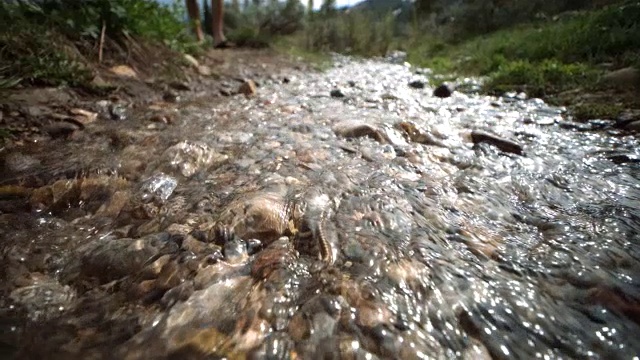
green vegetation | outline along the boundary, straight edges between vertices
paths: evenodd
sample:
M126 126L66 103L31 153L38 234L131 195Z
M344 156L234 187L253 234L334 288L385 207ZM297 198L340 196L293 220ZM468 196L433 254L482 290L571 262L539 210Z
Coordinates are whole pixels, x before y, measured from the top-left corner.
M236 3L231 3L225 14L225 26L227 30L227 38L239 46L260 48L271 46L278 38L296 33L303 29L305 9L299 0L287 0L285 1L270 1L265 4L255 1L242 8ZM205 29L211 29L209 22L211 18L209 7L205 7Z
M284 37L280 37L272 41L271 45L275 50L288 55L295 59L298 59L314 66L318 70L327 70L331 65L331 58L328 53L308 50L304 47L299 45L303 43L302 34L296 34L296 35Z
M364 11L344 12L332 11L325 9L319 13L310 15L307 26L301 39L303 43L299 44L309 51L322 52L335 52L365 56L374 56L385 55L391 48L394 38L394 20L393 15L387 14L379 16L371 12Z
M19 83L56 85L63 84L79 84L85 82L89 76L88 60L97 60L100 51L104 51L106 56L121 56L135 46L138 41L160 44L179 51L190 51L196 48L187 29L179 19L180 7L169 8L152 1L126 0L87 0L80 6L73 0L47 0L39 2L23 1L14 3L0 2L0 83L6 86Z
M601 119L611 117L617 117L621 113L623 109L622 105L609 102L607 103L594 102L578 104L572 107L572 114L575 119L579 121L587 120L592 119Z
M409 60L418 65L430 67L439 72L455 72L463 74L476 74L490 76L486 88L491 91L524 90L535 96L554 94L574 88L594 89L601 70L600 64L606 63L615 68L640 65L640 2L630 1L599 10L578 13L558 19L544 20L467 39L457 43L428 38L415 38L409 49Z

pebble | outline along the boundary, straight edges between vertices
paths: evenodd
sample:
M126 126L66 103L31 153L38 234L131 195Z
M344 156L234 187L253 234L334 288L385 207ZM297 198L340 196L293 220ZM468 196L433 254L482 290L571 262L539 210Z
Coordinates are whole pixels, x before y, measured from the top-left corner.
M345 96L345 94L339 89L334 89L330 91L330 96L336 98L344 98Z
M450 85L446 84L442 84L435 88L433 92L433 96L440 98L446 98L451 96L453 92L453 88Z

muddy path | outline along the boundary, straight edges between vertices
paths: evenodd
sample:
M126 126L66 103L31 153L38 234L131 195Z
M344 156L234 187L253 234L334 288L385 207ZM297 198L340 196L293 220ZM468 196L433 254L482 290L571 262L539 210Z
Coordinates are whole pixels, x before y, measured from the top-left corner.
M95 99L76 105L100 115L94 120L70 129L46 133L36 141L3 150L0 211L1 256L0 317L2 354L17 358L147 359L154 358L343 358L348 359L423 358L505 359L510 358L632 358L640 352L640 169L638 136L617 130L611 122L599 120L574 124L564 111L522 94L499 98L455 91L448 97L435 96L424 70L380 60L356 60L337 56L333 68L321 73L258 53L246 53L212 67L221 76L214 82L190 82L128 106L120 99ZM252 96L232 95L236 90L253 91L242 79L251 78L259 85ZM468 91L476 86L471 79L462 84Z

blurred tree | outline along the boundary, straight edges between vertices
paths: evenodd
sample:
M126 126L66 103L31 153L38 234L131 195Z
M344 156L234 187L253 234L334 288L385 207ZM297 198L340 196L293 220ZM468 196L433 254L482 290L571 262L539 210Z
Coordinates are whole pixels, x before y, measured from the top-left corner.
M212 27L213 21L211 9L209 5L210 0L203 0L203 12L204 20L203 24L204 30L207 34L212 35Z
M336 0L324 0L322 5L320 11L324 16L330 16L335 15L336 11Z

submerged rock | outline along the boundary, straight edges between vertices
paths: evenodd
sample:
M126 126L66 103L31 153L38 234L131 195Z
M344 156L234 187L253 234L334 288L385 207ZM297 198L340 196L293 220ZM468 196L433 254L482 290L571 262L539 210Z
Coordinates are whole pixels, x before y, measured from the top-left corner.
M138 239L124 238L117 239L111 236L104 236L92 241L78 250L81 264L81 274L86 277L94 277L103 282L115 280L142 270L146 263L160 252L169 242L169 236L166 232L143 237Z
M290 231L289 220L291 219L293 208L293 204L285 199L282 195L275 193L256 193L254 194L241 196L227 206L220 216L218 222L220 228L218 238L222 237L224 241L232 240L234 235L244 240L257 239L267 245Z
M229 156L218 153L206 144L201 142L195 142L183 141L168 148L163 155L166 167L170 170L176 171L184 177L190 177L199 171L207 170L210 166L221 163L227 160Z

